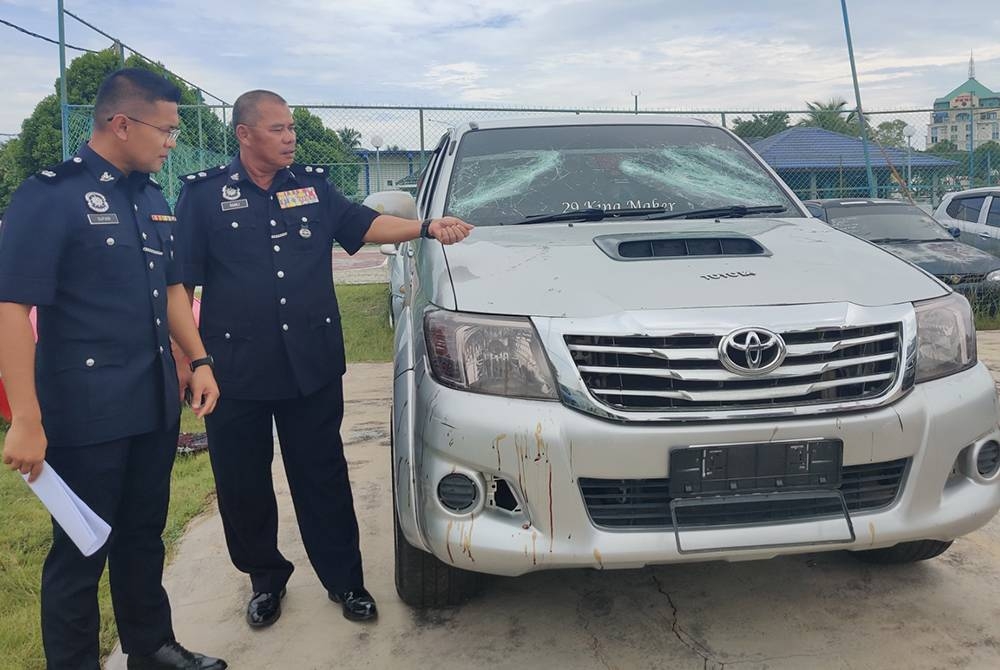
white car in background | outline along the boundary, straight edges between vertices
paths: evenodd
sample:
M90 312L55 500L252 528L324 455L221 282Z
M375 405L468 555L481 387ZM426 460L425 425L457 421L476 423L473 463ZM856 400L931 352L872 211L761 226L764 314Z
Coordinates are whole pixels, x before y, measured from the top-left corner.
M1000 186L995 186L961 191L946 194L934 214L935 218L946 227L958 227L961 231L960 240L1000 257Z

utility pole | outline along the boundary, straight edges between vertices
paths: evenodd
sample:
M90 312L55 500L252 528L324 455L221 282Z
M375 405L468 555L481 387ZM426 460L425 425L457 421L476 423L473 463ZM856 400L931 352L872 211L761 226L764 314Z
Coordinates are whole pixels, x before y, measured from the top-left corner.
M634 99L634 114L638 116L638 98L642 91L632 91L631 94Z

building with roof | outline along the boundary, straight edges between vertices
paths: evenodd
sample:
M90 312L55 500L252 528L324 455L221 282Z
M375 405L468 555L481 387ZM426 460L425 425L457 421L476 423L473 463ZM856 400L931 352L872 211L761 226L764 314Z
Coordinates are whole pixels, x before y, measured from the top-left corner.
M796 126L755 142L751 146L779 175L800 198L807 199L838 197L869 197L863 141L858 138L811 126ZM958 163L935 155L869 143L869 154L878 197L886 197L899 190L898 180L910 173L913 187L928 191L931 196L943 190L940 186L941 179L954 170Z
M973 150L989 141L1000 142L1000 92L993 91L975 79L975 59L970 55L968 80L944 96L935 100L927 134L929 146L944 140L952 141L960 149L967 149L971 140Z

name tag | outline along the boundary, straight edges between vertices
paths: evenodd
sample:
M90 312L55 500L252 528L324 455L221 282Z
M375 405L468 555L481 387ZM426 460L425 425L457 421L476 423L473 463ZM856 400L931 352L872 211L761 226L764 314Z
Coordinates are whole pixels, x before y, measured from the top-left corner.
M308 187L289 191L277 192L276 195L278 199L280 208L285 209L310 204L314 204L319 202L319 200L314 187Z
M157 214L152 214L150 218L152 221L159 222L176 222L176 217L171 215Z
M225 201L221 203L221 207L222 211L227 211L239 209L248 208L248 199L239 199L237 200L229 201Z
M90 225L108 225L119 224L119 220L116 214L112 213L107 214L88 214L87 217Z

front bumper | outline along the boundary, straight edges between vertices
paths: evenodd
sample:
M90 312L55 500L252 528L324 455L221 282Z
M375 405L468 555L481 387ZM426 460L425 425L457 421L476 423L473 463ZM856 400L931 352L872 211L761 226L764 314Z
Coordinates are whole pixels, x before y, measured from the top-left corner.
M981 363L967 371L918 386L892 406L859 412L794 419L691 424L625 424L606 421L571 410L559 403L518 400L460 392L440 386L425 374L413 385L413 515L400 515L404 533L411 543L462 569L514 576L535 570L570 567L621 568L688 561L765 559L776 555L839 549L858 550L886 547L905 541L925 539L950 540L985 525L1000 510L1000 478L985 484L953 472L959 453L977 441L1000 438L997 396L988 370ZM694 445L816 439L841 439L844 466L909 459L909 465L895 502L878 510L850 514L856 539L832 544L811 543L788 546L796 530L785 523L698 531L700 544L712 547L744 546L749 531L755 548L716 550L693 554L680 551L673 529L610 530L593 525L579 487L578 478L668 478L669 450ZM479 502L466 514L451 513L437 500L438 481L453 471L468 475L480 489ZM508 482L520 505L514 512L487 505L486 492L493 477ZM408 467L409 458L394 455L399 467Z

